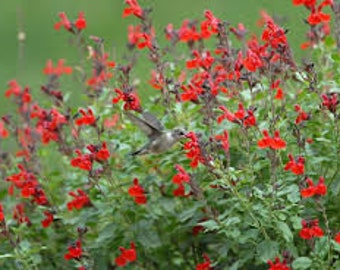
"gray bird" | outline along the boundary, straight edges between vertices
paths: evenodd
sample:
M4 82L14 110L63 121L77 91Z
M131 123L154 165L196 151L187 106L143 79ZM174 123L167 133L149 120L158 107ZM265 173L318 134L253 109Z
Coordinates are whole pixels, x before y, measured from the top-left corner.
M157 154L167 151L169 149L177 142L181 139L185 138L186 133L184 129L178 128L168 131L164 130L164 127L161 123L156 117L151 114L147 112L142 112L143 119L136 116L126 111L126 116L144 132L148 136L149 140L143 147L136 151L131 153L131 155L135 156L137 155L152 154L152 153Z

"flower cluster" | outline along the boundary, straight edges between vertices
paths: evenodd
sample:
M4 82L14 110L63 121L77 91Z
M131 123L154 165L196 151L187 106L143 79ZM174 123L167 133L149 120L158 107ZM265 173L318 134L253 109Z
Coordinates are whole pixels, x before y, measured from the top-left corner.
M304 157L300 156L298 156L296 160L294 158L292 154L288 154L289 161L286 164L283 170L290 171L295 174L298 175L304 174L304 170L305 168L304 163L305 165L305 161Z
M317 219L309 221L304 220L303 219L301 223L303 228L300 230L299 235L302 239L308 240L317 237L322 237L324 234L323 230L319 227L319 222Z
M321 176L320 175L319 182L315 186L311 178L307 177L305 181L307 185L307 187L300 190L301 196L304 198L312 197L316 195L322 196L326 195L327 191L327 186L325 185L325 181L323 177Z
M290 270L291 268L287 266L286 262L284 259L282 263L278 257L276 257L274 261L269 260L268 263L268 265L271 267L267 270Z
M223 111L224 113L217 118L217 121L219 124L225 119L233 123L236 123L244 126L245 127L255 126L256 124L256 119L254 113L254 108L250 108L246 110L244 108L243 104L239 102L238 109L235 113L231 113L228 109L223 106L219 106L219 109Z
M136 177L133 181L133 185L128 189L128 192L131 197L133 197L135 202L140 205L142 204L146 204L147 202L147 197L146 197L144 188L140 185L138 180Z
M121 253L115 260L116 265L122 267L128 264L129 263L136 261L137 258L137 254L135 244L136 243L132 242L130 244L130 249L126 249L123 247L119 247L119 249Z
M82 257L83 253L81 241L79 240L78 239L75 243L71 244L68 248L68 252L65 254L64 255L64 259L66 260L70 260L74 259L78 260Z
M77 189L77 193L73 191L70 191L68 194L74 198L73 200L67 203L67 209L70 211L74 210L72 209L76 209L78 210L82 208L87 206L91 206L91 202L89 197L88 196L83 190L79 189Z
M260 139L257 144L259 148L270 148L274 150L283 149L286 147L286 143L281 137L280 139L280 135L279 131L276 130L274 133L274 137L270 137L267 129L262 131L264 138Z
M184 183L189 183L190 181L190 176L185 170L183 167L177 164L176 163L175 168L178 172L177 174L173 176L172 181L172 182L178 186L173 192L173 195L177 197L185 197L190 195L191 194L186 195L185 192L185 188Z

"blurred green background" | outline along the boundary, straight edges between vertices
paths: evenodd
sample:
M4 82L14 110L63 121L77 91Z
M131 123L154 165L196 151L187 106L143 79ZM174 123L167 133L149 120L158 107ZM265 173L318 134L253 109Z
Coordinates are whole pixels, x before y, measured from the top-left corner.
M40 85L45 81L42 71L47 59L55 61L60 58L65 58L70 65L77 63L79 56L76 49L71 47L68 42L70 35L64 31L54 31L53 26L59 19L57 15L60 11L65 11L70 19L76 18L79 11L84 11L88 24L85 35L95 35L105 38L106 50L116 52L115 60L119 61L125 46L127 38L127 26L139 22L135 17L122 18L122 12L125 5L123 0L60 0L56 1L48 0L1 0L0 9L0 25L1 39L0 62L0 83L3 89L7 89L6 83L11 79L16 78L21 85L30 85L35 95L40 94ZM138 0L143 7L152 6L156 33L163 34L164 27L169 23L174 23L175 29L179 27L184 18L203 18L203 11L210 8L216 16L236 26L241 21L250 31L259 33L261 30L256 27L256 22L259 18L259 11L265 9L271 16L279 18L280 24L289 30L288 38L294 49L294 53L299 63L302 54L299 45L304 39L307 28L302 19L307 15L303 7L294 7L290 0L166 0ZM20 49L17 37L20 28L27 34L24 47Z

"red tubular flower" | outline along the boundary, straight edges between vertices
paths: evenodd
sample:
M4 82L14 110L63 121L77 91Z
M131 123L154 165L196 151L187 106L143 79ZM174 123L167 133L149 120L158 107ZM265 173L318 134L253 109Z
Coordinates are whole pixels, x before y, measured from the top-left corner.
M334 94L327 94L329 95L323 94L322 93L321 97L323 101L322 102L322 106L327 108L331 113L335 114L337 109L338 108L336 108L340 101L339 102L337 93L332 93Z
M266 42L265 46L269 46L274 49L278 49L280 46L285 47L289 46L288 45L287 39L286 37L285 30L275 24L274 20L266 13L263 10L261 13L262 17L265 22L266 23L265 28L262 33L262 37L261 37L264 42Z
M296 123L297 125L303 122L303 121L307 121L309 118L309 114L308 114L304 111L302 109L300 105L298 104L294 105L294 107L295 111L299 114L298 115L295 121L295 125Z
M74 259L79 260L82 256L83 252L82 249L81 242L82 241L78 240L76 242L68 247L68 253L65 254L64 257L65 260L69 260Z
M202 21L201 26L201 38L204 39L208 39L213 34L217 34L220 22L220 20L213 15L212 11L208 10L207 9L204 13L206 20Z
M78 156L77 157L72 159L70 163L72 165L70 166L81 168L79 169L90 171L92 168L93 159L92 155L88 154L84 154L84 156L79 149L76 149L75 152Z
M216 134L215 139L220 141L222 142L222 146L225 152L229 152L230 145L229 140L229 135L227 131L225 130L224 129L223 134L219 135L217 135Z
M64 64L65 60L63 59L58 60L56 67L53 67L53 63L51 59L49 59L46 64L45 68L43 69L43 73L46 75L54 75L59 76L63 74L71 74L72 72L72 67L68 66L64 66Z
M123 12L123 18L128 16L133 15L141 19L142 19L144 14L143 10L138 3L137 0L125 0L125 3L130 6L126 8L125 8Z
M77 193L71 191L67 194L75 198L73 200L67 203L67 207L69 211L73 211L71 210L76 209L78 210L84 207L92 205L91 204L91 202L88 196L83 190L79 189L77 189Z
M289 170L295 174L298 175L304 174L304 167L305 159L301 156L298 157L297 160L294 160L294 158L291 153L288 156L289 160L286 165L285 164L284 170L288 171Z
M45 228L49 227L52 222L53 222L54 218L53 214L49 211L44 211L45 219L41 221L42 226Z
M340 243L340 232L339 232L335 235L334 239L339 245Z
M0 137L3 138L7 138L9 136L9 132L8 131L4 126L4 122L2 121L0 121Z
M196 168L198 166L199 162L204 162L204 158L202 157L198 139L195 133L194 132L190 132L186 134L187 139L188 138L192 140L190 141L189 141L184 144L184 149L189 151L186 154L186 156L190 159L191 159L190 165L192 168Z
M290 270L290 268L286 265L286 261L284 259L281 263L280 260L277 256L274 261L274 262L270 260L267 262L270 267L268 270Z
M0 205L0 224L4 223L5 219L5 214L4 216L3 207L1 203Z
M261 58L255 53L250 49L248 49L247 52L246 58L243 59L243 64L246 69L251 72L255 72L258 68L262 67L263 65Z
M196 265L196 270L208 270L212 269L211 264L211 262L207 254L203 254L203 257L205 261Z
M120 89L115 89L115 91L118 95L118 96L112 99L112 103L115 104L122 100L125 102L124 106L124 110L131 110L140 111L141 109L140 99L136 93L133 93L129 92L129 93L121 91Z
M273 138L269 136L269 134L267 130L263 130L263 134L264 138L260 139L258 142L258 147L261 148L270 148L276 150L280 149L284 149L286 146L286 142L282 139L280 137L279 131L275 131L274 133L274 137Z
M84 16L84 12L79 12L79 13L78 17L74 23L69 20L65 12L62 12L58 14L58 17L62 20L56 23L55 22L54 28L55 30L59 30L62 26L68 31L75 34L74 27L79 31L80 31L86 28L86 21Z
M116 265L122 267L126 265L128 263L137 260L137 254L135 244L136 243L132 242L130 244L130 249L126 249L123 247L119 247L119 249L121 253L115 260Z
M324 234L323 230L319 227L319 224L317 219L314 220L308 221L304 220L303 219L301 223L303 228L300 230L299 235L302 239L308 240L313 238L316 237L322 237Z
M190 175L186 172L184 168L178 164L176 164L175 167L178 172L177 174L173 176L172 181L174 184L178 184L187 183L190 181Z
M281 137L280 139L280 135L279 131L275 130L277 131L274 131L274 137L272 138L270 147L275 150L282 149L284 149L286 147L286 143Z
M219 110L220 109L225 113L217 118L217 122L220 123L225 119L226 119L231 122L236 123L241 125L241 124L245 127L255 126L256 124L256 118L254 114L254 109L252 108L247 109L249 110L245 110L243 104L239 102L238 109L235 113L232 113L227 109L223 106L219 106Z
M136 177L133 181L133 185L128 189L128 192L131 197L134 197L134 201L138 204L140 205L142 204L146 204L147 202L147 197L146 197L144 188L140 185L139 186L139 182L137 178Z
M86 28L86 21L84 16L84 12L79 12L79 14L77 20L75 22L75 27L80 31Z
M262 131L262 133L264 137L258 141L258 144L257 142L259 148L267 148L271 146L271 143L272 139L269 135L268 129L267 131L266 129Z
M286 147L286 142L281 138L280 137L279 131L275 131L274 133L274 137L273 138L269 136L269 134L267 130L263 130L263 132L264 138L260 139L258 142L258 147L261 148L269 148L267 147L274 149L274 150L283 149Z
M47 205L48 203L45 193L41 187L39 182L36 177L33 173L27 171L22 164L18 164L18 167L20 171L18 174L14 174L6 178L6 181L11 182L12 184L9 189L9 194L12 195L13 193L14 187L15 187L21 190L21 196L24 198L32 198L34 203L35 202L39 205Z
M95 116L94 116L93 112L89 107L87 111L87 113L84 109L80 109L79 112L80 112L82 116L79 118L75 120L75 124L79 126L86 125L95 125L96 121L97 121Z
M197 33L196 25L188 20L184 20L179 30L178 31L178 37L181 42L194 42L200 40L201 36L201 35L198 31Z
M58 15L61 20L61 21L56 23L54 26L55 30L59 30L62 25L67 31L71 31L72 33L72 24L69 20L65 12L60 12Z
M300 191L302 197L305 198L311 197L315 195L323 196L326 195L327 191L327 187L324 182L324 178L321 176L320 175L319 181L317 185L314 185L312 179L308 178L305 180L308 186Z
M95 158L100 161L103 161L109 159L110 155L110 153L108 149L107 150L107 146L106 142L103 142L102 144L102 148L98 150L95 154Z

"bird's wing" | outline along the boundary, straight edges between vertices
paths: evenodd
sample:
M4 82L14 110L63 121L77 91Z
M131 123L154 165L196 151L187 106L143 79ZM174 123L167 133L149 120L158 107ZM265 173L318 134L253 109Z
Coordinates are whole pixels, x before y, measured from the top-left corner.
M145 119L147 123L157 130L160 131L160 132L164 130L164 126L162 124L155 116L148 112L143 112L142 114L144 119Z
M160 131L157 127L157 124L156 124L151 121L151 123L147 122L150 121L147 119L145 120L138 117L128 112L125 112L125 115L145 133L148 137L152 137L162 132L162 128ZM144 114L146 113L143 113L143 117L145 118ZM156 120L159 122L157 119ZM160 122L159 124L161 125Z

